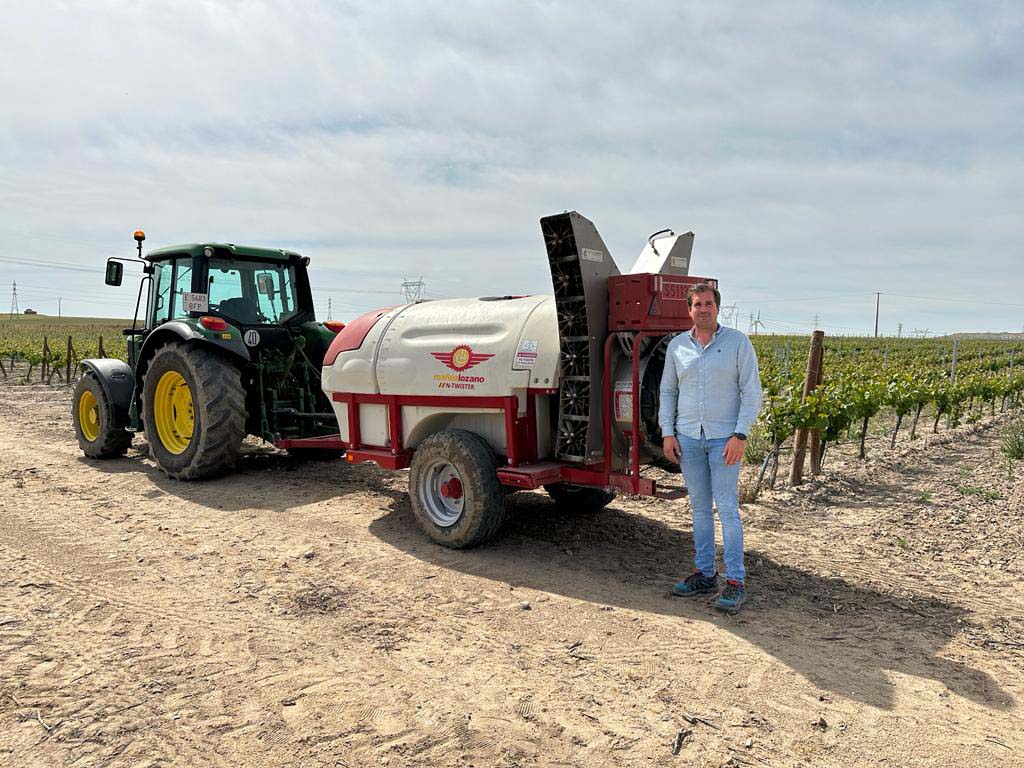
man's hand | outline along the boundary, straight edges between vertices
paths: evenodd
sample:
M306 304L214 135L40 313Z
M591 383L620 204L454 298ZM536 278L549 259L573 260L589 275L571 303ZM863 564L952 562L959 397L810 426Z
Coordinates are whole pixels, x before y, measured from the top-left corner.
M667 436L663 438L663 452L666 458L673 463L678 464L680 463L681 450L677 439L673 436Z
M723 455L727 465L732 465L738 463L742 459L745 449L746 441L734 436L727 442L723 451Z

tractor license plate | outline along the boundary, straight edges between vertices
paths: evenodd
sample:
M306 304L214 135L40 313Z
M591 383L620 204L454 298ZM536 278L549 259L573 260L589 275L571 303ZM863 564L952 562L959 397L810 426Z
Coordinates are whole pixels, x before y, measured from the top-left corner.
M182 309L186 312L209 312L208 294L204 293L190 292L182 292Z

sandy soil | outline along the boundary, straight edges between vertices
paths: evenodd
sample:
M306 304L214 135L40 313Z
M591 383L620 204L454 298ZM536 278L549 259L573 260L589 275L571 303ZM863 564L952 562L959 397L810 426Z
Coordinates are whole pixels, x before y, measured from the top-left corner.
M830 455L824 478L798 491L777 490L745 509L751 601L736 618L669 596L669 586L690 569L692 553L687 504L627 498L594 516L558 515L542 493L517 494L513 518L493 545L474 551L451 552L428 543L414 525L402 475L338 463L305 465L255 445L232 477L188 485L165 479L147 456L140 437L126 459L95 463L80 456L70 425L70 395L65 388L0 386L0 688L0 766L701 766L1024 765L1024 569L1024 468L1012 475L997 450L1000 417L886 453L862 463Z

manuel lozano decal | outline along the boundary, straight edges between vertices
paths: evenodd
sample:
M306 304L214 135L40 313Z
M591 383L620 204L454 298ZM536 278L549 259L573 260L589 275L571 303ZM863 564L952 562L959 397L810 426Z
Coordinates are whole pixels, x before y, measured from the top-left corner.
M433 378L437 383L438 389L474 390L477 384L485 383L486 377L475 375L464 375L463 372L493 357L493 353L476 353L467 345L458 345L449 352L431 352L431 356L456 373L452 374L434 374Z

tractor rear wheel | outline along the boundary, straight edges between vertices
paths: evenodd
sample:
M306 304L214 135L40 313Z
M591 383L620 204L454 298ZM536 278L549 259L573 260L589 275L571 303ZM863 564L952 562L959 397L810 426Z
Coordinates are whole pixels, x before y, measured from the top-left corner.
M73 422L79 445L87 457L98 459L123 456L131 445L133 434L120 427L115 427L113 409L99 380L95 374L89 371L81 376L74 390L72 410Z
M416 449L411 466L410 479L410 493L413 511L421 527L434 542L445 546L459 549L478 546L492 537L500 527L504 519L505 492L497 476L498 463L493 451L483 438L467 430L451 429L431 435Z
M152 359L144 378L143 399L145 435L157 464L169 477L186 480L205 478L223 473L235 465L245 433L245 396L238 368L229 361L206 349L181 343L173 343L160 348Z
M544 488L559 509L569 512L596 512L614 500L616 496L615 491L608 491L602 488L575 485L567 483L556 483L544 486Z

